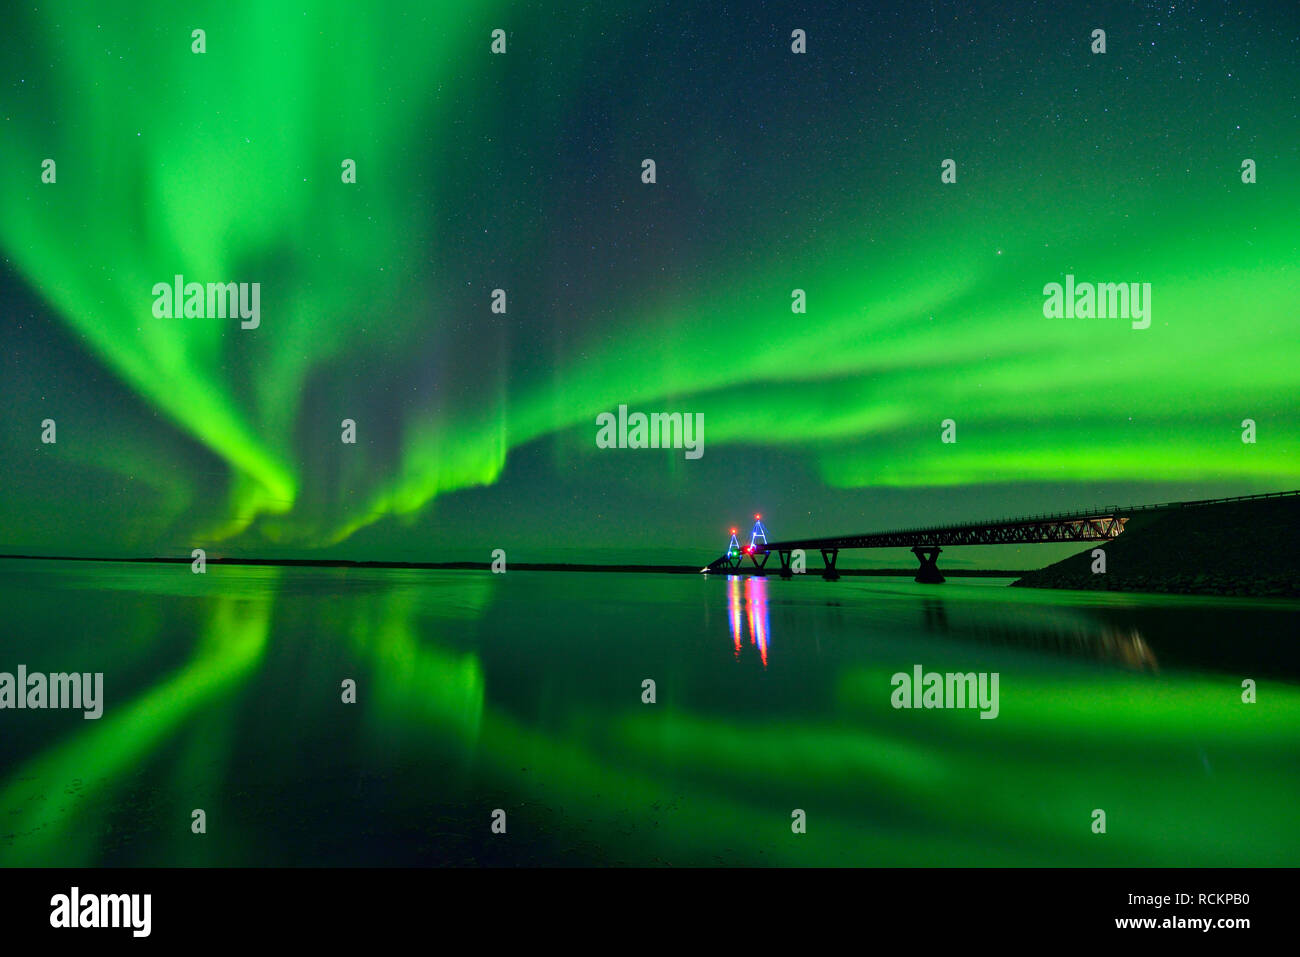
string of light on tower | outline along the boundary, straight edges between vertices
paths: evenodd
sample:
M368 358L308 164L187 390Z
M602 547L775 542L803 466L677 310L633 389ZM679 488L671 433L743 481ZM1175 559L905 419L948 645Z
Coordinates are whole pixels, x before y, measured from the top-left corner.
M730 529L730 539L725 552L726 556L733 559L742 552L751 555L759 544L766 546L768 542L768 531L762 522L760 514L755 514L755 522L752 528L749 543L742 548L739 544L737 536L738 530L734 527Z

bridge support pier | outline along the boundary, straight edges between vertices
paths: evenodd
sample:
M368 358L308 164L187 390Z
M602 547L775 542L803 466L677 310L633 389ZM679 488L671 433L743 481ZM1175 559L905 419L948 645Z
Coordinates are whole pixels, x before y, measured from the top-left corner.
M792 566L792 550L779 550L778 555L781 566L780 577L784 579L789 579L793 577Z
M943 583L945 579L937 568L937 558L942 549L937 546L915 546L911 550L921 564L917 575L914 580L919 583L934 584Z
M836 569L836 563L838 555L838 549L821 549L821 553L825 567L822 576L826 580L831 581L838 580L840 576Z
M762 552L762 561L758 561L758 552L750 552L751 561L754 566L755 570L753 574L761 576L765 575L765 565L769 558L770 553L766 552Z

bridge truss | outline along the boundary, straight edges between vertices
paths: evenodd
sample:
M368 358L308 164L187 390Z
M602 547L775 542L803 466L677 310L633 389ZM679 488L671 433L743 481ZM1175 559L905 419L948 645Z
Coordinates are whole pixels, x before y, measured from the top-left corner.
M833 579L839 577L835 566L840 548L909 547L921 563L917 581L935 583L944 581L935 564L942 548L963 545L984 545L1108 541L1118 538L1133 513L1300 495L1300 490L1264 494L1125 507L1109 507L984 522L947 525L854 535L807 538L776 542L757 542L751 535L751 545L744 550L760 575L771 553L779 555L782 577L790 577L792 553L797 550L816 550L821 552L825 567L823 577ZM744 554L728 554L704 570L722 570L741 567Z

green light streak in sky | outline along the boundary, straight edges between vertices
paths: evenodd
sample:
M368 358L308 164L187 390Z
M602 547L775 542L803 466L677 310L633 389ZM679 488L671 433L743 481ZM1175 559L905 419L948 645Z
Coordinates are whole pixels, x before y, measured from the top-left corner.
M1296 485L1294 393L1300 346L1292 325L1300 289L1300 244L1288 211L1300 207L1300 180L1267 170L1255 187L1238 182L1239 151L1208 145L1184 174L1154 138L1098 161L1084 145L1064 155L1046 134L1000 164L963 160L958 186L940 186L933 156L909 155L887 184L828 156L812 190L820 225L814 236L783 203L753 197L726 242L671 278L647 269L581 291L582 310L557 301L554 329L509 324L453 306L448 292L481 282L513 288L509 267L539 259L559 237L597 244L545 210L545 184L562 181L572 160L559 148L543 170L511 166L516 143L550 141L568 109L579 109L591 70L612 68L595 28L634 21L582 21L566 58L538 48L540 27L499 4L325 4L185 9L158 2L82 17L71 3L21 17L23 40L3 44L24 83L0 100L11 149L0 151L0 243L17 270L75 335L138 396L229 466L228 505L179 522L205 541L247 534L247 542L330 545L389 515L413 516L444 494L497 481L513 449L560 432L593 450L594 415L621 405L705 412L707 450L744 446L803 449L829 488L956 485L1017 481L1238 481L1243 491ZM178 273L197 281L261 281L263 327L244 333L232 322L153 319L149 289ZM1152 282L1153 325L1135 332L1124 319L1044 319L1042 286L1071 272L1081 280ZM520 210L509 250L450 248L438 225L472 213L513 175L536 177L540 212ZM723 113L661 151L658 193L627 174L627 221L662 214L656 203L702 173L705 142L731 133ZM338 414L307 405L312 393L347 396L366 435L385 435L385 452L337 444ZM752 159L769 171L771 196L809 192L788 161L756 144ZM378 397L380 383L429 369L437 395ZM639 162L642 136L630 119L614 122L618 148L599 162ZM549 93L546 111L522 117L510 112L522 79ZM492 64L487 33L504 21L518 33L508 57ZM1268 103L1254 122L1264 133L1284 127L1285 107ZM180 473L166 513L170 522L190 499L188 478ZM855 147L866 160L900 146L876 135ZM343 157L358 161L358 184L344 187L338 177ZM459 275L456 262L499 269L499 278ZM40 161L58 160L58 185L39 184ZM1239 441L1242 419L1258 420L1260 444ZM789 312L792 288L808 291L808 315ZM939 444L940 421L957 420L958 444ZM190 52L190 29L206 28L208 53ZM973 118L964 146L977 157L981 126ZM110 469L126 470L121 451L98 456ZM513 291L512 311L542 309ZM828 124L854 106L826 106Z

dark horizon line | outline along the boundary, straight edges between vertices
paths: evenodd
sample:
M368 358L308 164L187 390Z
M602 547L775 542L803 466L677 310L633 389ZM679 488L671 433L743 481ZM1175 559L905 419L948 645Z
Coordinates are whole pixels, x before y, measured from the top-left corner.
M216 557L204 559L206 564L261 566L418 569L427 570L490 570L492 562L406 562L387 560L309 559L288 559ZM609 564L520 562L510 564L507 569L535 571L610 572L656 572L682 574L702 574L701 569L693 565L637 564ZM90 562L189 564L194 560L188 557L112 557L6 554L0 554L0 560L24 560ZM1016 577L1037 569L945 569L944 574L953 577ZM885 577L914 576L917 569L839 569L841 575L879 576ZM732 574L752 574L746 569L735 569Z

